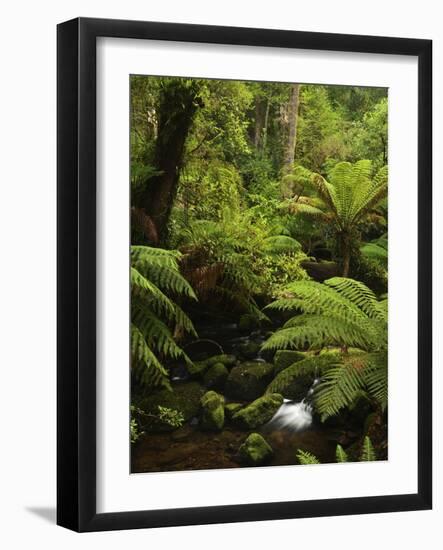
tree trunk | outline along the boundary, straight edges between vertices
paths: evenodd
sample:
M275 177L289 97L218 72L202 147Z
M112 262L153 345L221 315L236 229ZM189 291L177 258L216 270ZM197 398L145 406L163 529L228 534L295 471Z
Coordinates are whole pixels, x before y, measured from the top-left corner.
M266 147L267 140L268 122L269 120L270 102L269 98L267 98L263 126L263 135L262 139L261 150L264 151Z
M342 277L349 277L350 262L351 250L351 244L350 240L349 235L345 234L346 235L342 235L342 254L343 268Z
M159 173L149 179L146 183L146 189L141 198L142 206L154 222L160 242L164 242L167 237L167 228L172 207L176 194L183 159L185 142L192 124L193 118L199 105L198 87L187 87L180 82L171 82L163 89L158 116L158 132L154 160L154 166Z
M258 150L260 145L262 131L263 125L263 108L262 103L260 98L256 97L255 102L255 122L254 141L254 145L256 150Z
M293 84L291 87L289 103L288 104L288 123L289 131L283 171L287 173L291 172L294 163L297 132L298 113L299 103L299 96L300 84Z

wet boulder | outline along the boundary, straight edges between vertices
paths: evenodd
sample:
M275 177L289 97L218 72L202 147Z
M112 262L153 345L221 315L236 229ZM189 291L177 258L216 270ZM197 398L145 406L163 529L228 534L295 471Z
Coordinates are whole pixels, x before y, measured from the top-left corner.
M195 378L200 378L204 377L208 370L213 366L217 364L221 364L226 367L230 367L234 365L237 360L235 356L230 354L219 354L200 361L195 361L187 366L187 368L189 375Z
M237 412L232 416L232 420L235 424L244 429L254 429L270 421L283 403L283 397L279 394L265 394Z
M258 466L267 463L272 457L273 453L273 449L261 435L257 433L251 433L246 439L239 449L238 455L241 462L251 466Z
M310 390L314 382L314 376L308 374L305 374L294 377L291 377L286 384L282 383L279 385L278 390L283 396L286 400L287 399L298 402L302 400L307 397Z
M246 359L253 359L257 357L260 351L260 347L261 347L259 343L252 341L248 341L239 346L239 351L242 357Z
M206 390L197 382L186 382L174 385L172 391L166 389L158 390L147 396L134 396L134 405L146 413L142 418L144 425L144 430L149 432L170 431L177 429L159 418L159 406L176 411L181 414L185 422L197 415L200 409L200 400Z
M202 398L201 398L202 414L200 425L201 429L209 431L218 431L222 430L224 423L224 397L212 390L204 394Z
M209 358L205 361L206 365L210 367L218 363L220 363L227 367L230 367L235 365L237 360L235 356L236 355L228 354L218 354L220 355L216 355Z
M247 362L235 367L230 372L225 387L225 394L234 399L245 401L250 401L255 399L263 394L267 386L273 378L274 366L271 364L263 362Z
M229 374L229 371L223 363L216 363L209 367L205 374L203 378L203 382L206 387L212 389L223 390L225 384Z
M225 406L225 415L228 420L231 420L234 414L241 410L244 406L242 403L230 402L232 403L227 403Z
M199 339L186 345L184 349L187 355L194 361L200 361L212 356L223 353L223 348L216 341L209 339Z
M275 368L274 372L276 376L278 374L282 371L293 364L306 358L306 354L302 352L291 350L280 350L275 353L273 361Z

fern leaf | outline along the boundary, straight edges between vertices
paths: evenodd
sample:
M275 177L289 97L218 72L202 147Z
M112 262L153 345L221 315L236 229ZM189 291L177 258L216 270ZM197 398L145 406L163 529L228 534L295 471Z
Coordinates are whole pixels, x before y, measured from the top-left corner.
M343 408L349 406L354 400L359 393L365 386L365 380L361 370L357 369L351 364L342 363L341 365L332 367L326 372L321 381L315 389L314 394L314 398L317 411L321 414L322 420L335 415Z
M348 457L346 452L344 451L343 447L339 444L337 444L336 451L336 459L337 463L343 463L348 461Z
M296 454L298 460L301 465L307 465L320 464L320 462L315 455L307 451L304 451L299 449Z
M363 443L360 461L364 462L367 461L376 461L377 459L376 454L371 441L369 437L365 436Z
M269 385L266 390L266 393L280 393L295 379L300 376L307 374L312 374L318 377L330 368L338 365L340 360L338 354L332 352L328 352L320 355L308 357L289 366L279 373Z

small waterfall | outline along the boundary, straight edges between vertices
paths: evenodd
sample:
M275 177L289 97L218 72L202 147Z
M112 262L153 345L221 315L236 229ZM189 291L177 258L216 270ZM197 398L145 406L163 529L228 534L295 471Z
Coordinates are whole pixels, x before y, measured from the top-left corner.
M296 402L286 399L270 421L265 426L267 430L284 430L296 432L304 430L310 427L313 421L313 407L305 398L300 402ZM307 397L311 396L314 392L314 388L318 383L320 379L316 379L308 392Z

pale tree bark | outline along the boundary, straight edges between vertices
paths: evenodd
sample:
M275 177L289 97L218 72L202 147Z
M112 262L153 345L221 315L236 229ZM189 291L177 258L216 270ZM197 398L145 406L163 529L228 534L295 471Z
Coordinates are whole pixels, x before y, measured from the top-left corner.
M264 118L263 129L262 143L261 147L262 151L264 151L266 147L267 139L268 126L269 116L270 106L270 102L269 98L267 98Z
M263 107L262 102L260 98L256 97L255 102L255 122L254 141L254 145L256 150L258 150L260 145L263 123Z
M299 105L299 100L300 84L292 84L290 92L290 96L288 104L288 138L286 151L283 170L284 173L289 173L292 169L295 157L295 151L297 136L298 111Z

